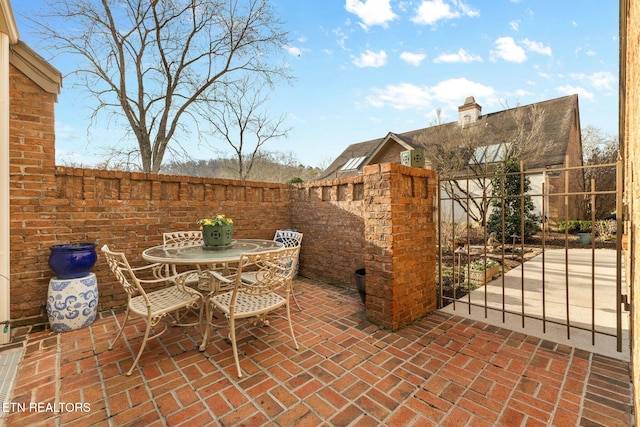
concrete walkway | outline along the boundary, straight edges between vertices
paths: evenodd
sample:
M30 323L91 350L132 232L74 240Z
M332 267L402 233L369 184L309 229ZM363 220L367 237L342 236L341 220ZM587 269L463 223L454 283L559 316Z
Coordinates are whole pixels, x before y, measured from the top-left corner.
M622 311L622 352L617 352L616 329L616 254L614 250L599 249L594 251L595 262L592 262L592 249L570 249L567 254L564 249L547 250L544 256L544 281L543 276L543 255L539 255L526 262L523 267L514 268L501 277L470 293L471 305L469 309L469 295L442 309L442 311L499 326L548 340L626 361L630 361L629 330L629 312ZM594 294L592 295L592 265L594 265ZM569 314L566 309L567 291L569 304ZM568 271L564 266L568 253ZM503 305L506 312L504 318L502 314Z

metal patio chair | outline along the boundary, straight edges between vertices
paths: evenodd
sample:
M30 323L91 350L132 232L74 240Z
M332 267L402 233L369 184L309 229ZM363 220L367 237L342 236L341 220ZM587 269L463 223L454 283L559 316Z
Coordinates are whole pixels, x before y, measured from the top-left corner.
M284 243L284 247L290 248L293 247L300 247L303 237L303 233L291 230L281 229L276 231L273 240ZM254 272L250 271L243 273L243 280L251 283L254 279ZM293 271L292 279L296 277L298 272L299 260L297 258L295 264L292 263L290 267ZM291 280L291 295L299 311L303 311L302 310L297 300L293 287L293 280ZM299 258L299 251L298 256Z
M172 319L172 315L182 309L192 309L198 311L198 321L190 323L174 323L175 326L202 326L202 317L205 304L203 295L189 287L185 286L185 280L193 272L185 272L168 278L163 276L164 268L163 264L152 264L132 269L123 252L113 252L105 244L101 249L106 258L109 267L119 281L127 295L127 306L125 318L115 338L109 345L109 350L113 349L115 343L123 333L128 320L131 315L142 317L146 323L145 331L141 345L132 365L126 375L131 375L139 360L146 346L148 340L160 336L166 331L168 326L167 316ZM167 286L150 292L145 291L144 286L158 285L163 283ZM162 330L156 332L155 327L162 321ZM206 335L201 328L203 339L201 347L205 345ZM142 278L152 276L152 279Z
M210 298L207 317L209 322L212 310L216 310L223 313L228 322L230 331L229 338L231 342L238 376L242 378L242 372L239 361L236 337L236 328L247 323L260 324L269 324L265 319L268 314L281 307L285 307L291 335L295 348L299 349L294 333L290 310L290 303L289 299L294 270L297 262L300 247L285 248L253 254L242 254L237 273L234 279L227 278L216 272L211 273L221 282L234 285L232 291L221 293ZM250 282L242 281L242 273L244 268L250 268L254 279Z

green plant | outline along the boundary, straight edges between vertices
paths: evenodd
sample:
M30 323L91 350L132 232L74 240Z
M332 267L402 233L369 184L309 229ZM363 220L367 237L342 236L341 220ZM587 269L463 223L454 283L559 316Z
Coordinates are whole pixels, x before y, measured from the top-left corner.
M224 225L233 224L233 220L231 218L227 218L225 215L218 214L217 216L212 219L208 218L198 220L197 224L201 227L207 226L220 225Z
M591 233L592 231L592 225L591 221L590 221L582 220L584 221L579 221L579 233Z
M497 265L498 264L494 261L490 259L485 259L483 260L477 260L470 263L470 266L472 270L476 270L481 271L492 268L493 267Z
M570 234L574 234L578 232L580 228L579 221L577 220L570 220L566 221L562 220L563 221L558 221L557 225L558 227L558 232L563 233L567 232Z
M514 158L508 158L496 171L492 183L492 210L487 223L487 230L488 234L495 232L497 240L502 240L503 233L506 240L514 236L520 236L525 239L536 233L539 229L540 217L533 212L535 208L531 196L526 194L531 190L530 178L521 174L519 162Z
M611 220L596 221L595 227L597 234L604 239L612 239L616 237L615 235L617 230L617 225L616 220L611 219Z
M569 234L586 233L591 233L592 227L592 222L589 220L570 220L568 221L558 221L558 232L563 233L568 232Z

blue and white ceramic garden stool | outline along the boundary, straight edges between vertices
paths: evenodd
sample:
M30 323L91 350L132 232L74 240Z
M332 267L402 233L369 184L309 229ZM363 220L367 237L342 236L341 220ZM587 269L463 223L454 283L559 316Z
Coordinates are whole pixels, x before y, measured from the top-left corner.
M95 273L90 273L86 275L78 278L65 279L51 278L49 284L48 295L46 307L50 325L52 331L57 332L62 332L76 330L90 325L96 319L98 300L98 292L97 281Z

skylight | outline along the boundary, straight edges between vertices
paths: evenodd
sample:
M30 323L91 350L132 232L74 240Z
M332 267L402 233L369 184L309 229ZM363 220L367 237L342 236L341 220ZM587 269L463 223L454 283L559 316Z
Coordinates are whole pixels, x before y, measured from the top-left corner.
M470 164L477 163L477 164L494 163L499 162L503 160L508 147L507 143L500 143L485 146L477 147L474 151L473 155L469 161Z
M341 170L354 170L358 168L364 160L365 160L366 156L360 156L362 157L357 157L349 159L340 169Z

